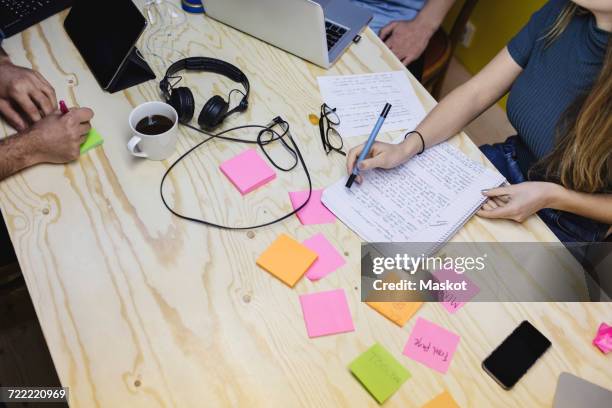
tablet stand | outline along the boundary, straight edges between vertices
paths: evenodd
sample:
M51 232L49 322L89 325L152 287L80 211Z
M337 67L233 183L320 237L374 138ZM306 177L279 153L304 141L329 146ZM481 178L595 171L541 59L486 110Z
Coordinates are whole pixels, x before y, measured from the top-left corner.
M139 51L134 46L129 55L119 69L116 76L106 90L111 93L114 93L142 83L155 78L155 74L144 59L140 55Z

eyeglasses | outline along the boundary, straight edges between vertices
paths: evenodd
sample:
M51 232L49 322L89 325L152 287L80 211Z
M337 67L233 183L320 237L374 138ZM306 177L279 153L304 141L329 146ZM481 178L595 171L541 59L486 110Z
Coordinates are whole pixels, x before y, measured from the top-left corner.
M343 142L342 138L338 132L333 126L336 126L340 124L340 119L336 112L336 108L332 108L324 103L321 107L321 113L319 119L319 126L322 144L327 156L330 152L334 151L343 155L346 156L346 153L342 151L343 146Z

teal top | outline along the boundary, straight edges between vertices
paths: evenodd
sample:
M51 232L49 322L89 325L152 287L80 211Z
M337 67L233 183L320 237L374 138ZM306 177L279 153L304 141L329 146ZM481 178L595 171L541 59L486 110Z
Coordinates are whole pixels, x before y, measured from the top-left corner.
M511 88L507 104L508 118L522 140L537 160L551 152L554 146L557 126L564 113L577 98L586 96L601 71L608 43L611 35L597 27L592 13L575 16L563 33L546 48L542 37L547 33L568 0L551 0L533 15L527 24L508 44L508 49L511 56L523 69Z

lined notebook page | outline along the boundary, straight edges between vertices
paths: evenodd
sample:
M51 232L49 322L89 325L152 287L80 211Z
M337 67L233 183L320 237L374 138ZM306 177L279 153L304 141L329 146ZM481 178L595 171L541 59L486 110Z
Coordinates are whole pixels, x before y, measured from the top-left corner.
M440 244L449 240L480 207L485 200L480 190L501 186L505 180L501 174L489 170L482 165L470 159L449 143L443 143L429 149L400 166L390 170L373 170L366 173L364 182L360 185L355 182L350 190L345 187L346 176L325 190L322 196L322 201L338 218L367 242L428 242Z

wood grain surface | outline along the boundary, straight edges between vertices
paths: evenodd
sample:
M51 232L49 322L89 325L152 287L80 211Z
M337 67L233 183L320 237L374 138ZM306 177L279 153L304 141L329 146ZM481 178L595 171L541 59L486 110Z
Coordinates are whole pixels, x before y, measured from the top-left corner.
M70 388L71 407L181 407L264 406L268 407L377 406L374 400L348 371L347 365L376 341L384 345L413 375L385 405L418 408L446 388L461 406L551 406L558 374L568 371L612 389L610 356L605 357L589 344L599 323L610 319L610 304L514 303L470 303L453 316L436 304L425 304L417 314L461 335L461 341L448 373L444 376L400 355L415 319L400 329L360 301L359 238L341 223L303 227L295 217L269 228L243 232L220 231L174 218L162 205L158 193L161 175L178 155L202 139L200 135L181 127L176 154L164 163L132 158L127 150L129 111L142 102L160 99L155 81L112 95L102 91L62 27L65 11L2 43L15 62L39 70L70 105L91 106L96 112L93 124L105 138L104 145L68 165L40 165L0 183L0 204L61 383ZM252 82L249 111L232 117L224 126L254 123L264 124L279 114L289 122L317 188L326 187L346 172L343 157L323 154L317 127L308 122L308 113L318 114L321 101L316 79L320 75L365 73L404 69L400 63L369 29L329 72L205 17L195 15L171 32L149 28L139 47L159 76L167 63L148 50L176 60L181 54L217 57L240 66ZM243 198L219 171L218 163L245 149L244 145L215 141L206 144L181 164L169 179L166 192L176 207L187 213L224 223L247 225L268 220L291 210L287 192L306 188L303 172L277 173L277 180ZM256 257L283 231L302 241L320 231L347 257L347 265L316 284L304 278L292 290L254 265ZM502 390L480 367L481 362L520 321L528 318L553 342L552 348L510 392ZM332 288L345 288L356 327L355 332L316 339L307 338L297 295ZM555 241L554 236L536 216L521 224L505 221L489 221L474 217L454 239L458 241ZM236 85L215 74L185 74L183 79L194 91L199 109L212 94L226 95ZM452 141L474 160L487 161L464 133ZM429 110L436 101L410 76L423 105ZM2 121L0 136L13 133ZM237 133L243 137L254 137L253 133ZM352 145L363 139L347 140Z

